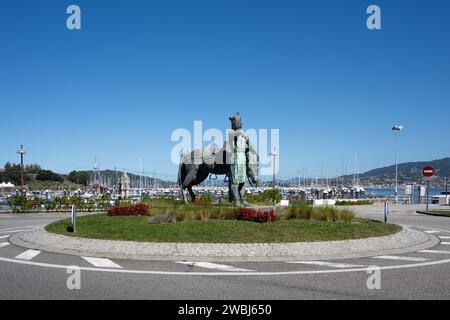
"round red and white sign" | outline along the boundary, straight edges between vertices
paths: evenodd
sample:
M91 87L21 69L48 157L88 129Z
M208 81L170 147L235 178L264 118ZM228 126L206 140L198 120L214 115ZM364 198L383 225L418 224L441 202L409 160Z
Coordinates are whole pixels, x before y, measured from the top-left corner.
M427 166L423 168L423 176L427 177L431 177L435 175L435 170L434 168L430 166Z

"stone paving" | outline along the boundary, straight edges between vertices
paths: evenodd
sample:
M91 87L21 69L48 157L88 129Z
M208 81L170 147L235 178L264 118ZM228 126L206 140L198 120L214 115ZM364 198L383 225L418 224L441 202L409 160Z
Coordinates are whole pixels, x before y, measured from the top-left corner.
M268 243L254 244L220 244L198 243L156 243L89 239L63 236L46 232L43 228L16 234L10 237L9 241L16 245L28 248L65 254L122 259L153 260L186 260L193 259L205 261L278 261L301 260L324 260L366 257L389 254L398 254L423 250L439 244L439 239L433 235L412 229L404 228L397 234L382 237L352 240L319 242L287 243L272 244Z

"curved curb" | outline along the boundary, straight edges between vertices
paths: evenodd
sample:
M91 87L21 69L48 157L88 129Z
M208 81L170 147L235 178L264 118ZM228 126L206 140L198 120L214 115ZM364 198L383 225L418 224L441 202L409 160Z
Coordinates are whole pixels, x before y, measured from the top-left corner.
M214 262L221 261L237 262L242 261L282 261L305 260L331 260L370 257L379 255L400 254L424 250L435 246L441 242L438 238L430 234L404 227L401 232L394 235L372 238L352 240L300 243L270 244L227 244L155 243L77 238L48 233L42 228L13 234L8 240L13 244L21 247L55 253L80 256L110 258L115 259L175 261L186 260L198 260Z
M416 213L424 215L439 217L441 217L450 218L450 215L437 214L423 211L416 211Z

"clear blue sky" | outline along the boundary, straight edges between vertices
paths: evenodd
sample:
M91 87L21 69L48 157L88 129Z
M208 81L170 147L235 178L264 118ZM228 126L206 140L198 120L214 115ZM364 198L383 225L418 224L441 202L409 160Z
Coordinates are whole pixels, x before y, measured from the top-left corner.
M144 171L175 175L177 167L170 162L170 152L174 144L169 138L175 128L193 128L193 120L203 120L205 128L229 128L228 116L239 110L243 115L246 128L279 128L281 144L280 173L283 177L294 176L297 169L307 168L310 177L320 173L321 166L333 176L344 162L352 171L354 149L358 150L361 172L394 162L394 143L391 126L398 123L406 125L400 139L400 162L428 160L450 156L449 140L450 134L450 2L446 0L421 1L379 0L305 1L217 0L165 1L35 0L3 0L0 9L0 103L1 119L0 162L17 161L16 149L23 143L28 152L25 160L61 173L92 168L95 155L102 169L117 167L138 171L138 157L142 154ZM82 12L82 31L69 31L66 27L66 7L71 4L80 5ZM366 8L371 4L380 5L382 12L382 31L369 31L366 27Z

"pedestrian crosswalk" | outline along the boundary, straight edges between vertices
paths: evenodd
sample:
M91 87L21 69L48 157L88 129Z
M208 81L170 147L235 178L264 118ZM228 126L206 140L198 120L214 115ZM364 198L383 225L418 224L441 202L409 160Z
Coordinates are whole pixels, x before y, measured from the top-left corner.
M122 267L116 263L108 259L104 258L85 257L81 257L95 267L102 268L111 268L122 269Z
M323 266L327 267L343 269L348 268L353 268L366 267L366 265L349 264L345 263L338 263L323 261L290 261L287 263L292 264L302 264L306 265Z
M196 267L210 269L214 269L224 271L240 272L244 272L255 271L253 270L245 269L241 268L237 268L232 266L226 265L207 262L192 262L182 261L178 261L175 263L182 264Z
M10 237L10 235L2 235L4 236L0 236L0 239L5 239Z
M4 242L0 243L0 248L10 245L10 243L8 242Z
M434 250L422 250L418 252L424 253L445 254L450 254L450 251Z
M427 261L430 259L417 257L399 256L395 256L385 255L383 256L377 256L372 258L376 259L393 260L403 261L422 262Z
M24 260L30 261L31 260L37 256L41 253L41 251L35 250L28 250L24 252L15 257L15 259Z

